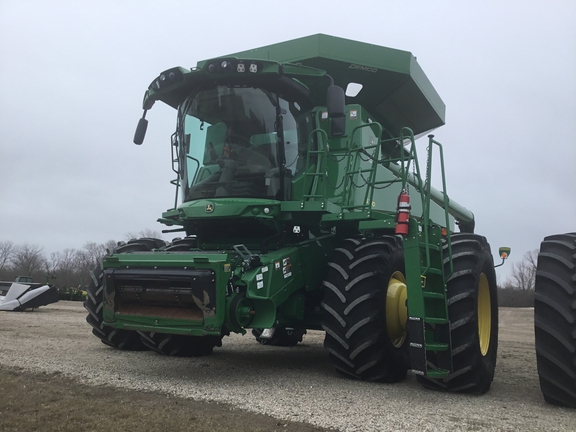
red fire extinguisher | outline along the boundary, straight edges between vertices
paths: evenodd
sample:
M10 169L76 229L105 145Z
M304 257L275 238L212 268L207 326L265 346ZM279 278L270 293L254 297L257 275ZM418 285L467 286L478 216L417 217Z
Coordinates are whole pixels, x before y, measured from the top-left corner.
M396 223L395 233L399 235L407 235L409 228L409 220L411 207L410 202L410 198L406 190L403 189L399 195L398 200Z

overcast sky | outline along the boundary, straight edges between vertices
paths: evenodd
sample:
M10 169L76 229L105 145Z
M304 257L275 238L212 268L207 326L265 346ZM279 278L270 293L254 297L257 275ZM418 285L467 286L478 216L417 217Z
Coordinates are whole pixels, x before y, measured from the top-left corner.
M174 66L190 67L204 59L318 33L322 33L412 52L446 104L446 125L433 133L444 146L449 196L475 213L477 233L487 236L495 255L499 246L512 246L511 263L520 260L525 252L538 248L543 236L576 230L576 0L468 1L260 1L52 1L0 0L0 240L41 245L48 254L67 248L81 248L88 241L124 240L126 232L163 228L155 220L174 203L169 138L175 127L175 111L159 103L147 115L150 122L144 146L131 143L145 89L160 72ZM509 276L510 263L497 271L500 283Z

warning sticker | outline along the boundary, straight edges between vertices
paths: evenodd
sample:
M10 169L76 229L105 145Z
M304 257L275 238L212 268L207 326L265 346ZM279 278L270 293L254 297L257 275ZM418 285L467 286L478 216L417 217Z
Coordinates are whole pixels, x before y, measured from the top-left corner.
M291 264L290 259L289 257L285 258L284 258L282 262L282 267L284 278L288 278L288 277L292 276L291 268Z

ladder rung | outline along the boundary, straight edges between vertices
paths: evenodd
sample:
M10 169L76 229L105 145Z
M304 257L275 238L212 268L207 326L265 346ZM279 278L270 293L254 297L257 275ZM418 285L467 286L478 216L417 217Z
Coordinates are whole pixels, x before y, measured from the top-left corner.
M432 324L448 324L449 321L447 319L443 318L437 318L429 317L425 317L424 320L425 323Z
M445 343L427 343L426 346L426 350L431 351L446 351L449 349L449 345Z
M429 250L438 251L442 251L442 247L441 247L437 245L429 244L428 247ZM424 250L426 247L426 245L425 244L421 244L421 246Z
M442 271L440 269L434 268L429 268L426 272L426 274L429 274L442 275Z
M427 298L438 299L440 299L444 300L445 299L445 295L441 293L432 292L428 291L423 291L423 296Z
M447 370L441 369L438 369L434 370L428 370L426 373L427 377L432 378L442 378L446 377L451 373Z

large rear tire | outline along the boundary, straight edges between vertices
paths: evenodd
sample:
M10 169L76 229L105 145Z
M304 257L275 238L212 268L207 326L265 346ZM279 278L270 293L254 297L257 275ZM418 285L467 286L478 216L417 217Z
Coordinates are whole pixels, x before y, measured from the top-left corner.
M576 233L547 236L541 244L536 271L534 316L537 365L541 391L547 403L576 408Z
M417 380L426 387L437 390L477 394L482 394L488 391L493 380L496 363L498 336L498 312L496 279L490 247L485 238L474 234L459 233L451 235L453 265L453 273L447 282L448 312L450 323L450 332L452 347L452 362L454 372L444 379L432 379L417 375ZM444 249L445 274L449 274L450 269L446 243ZM436 359L433 352L427 358L429 367L436 368Z
M87 297L84 303L84 307L88 312L86 319L88 323L92 326L92 333L97 337L105 344L112 347L124 350L142 350L146 347L142 344L139 333L135 331L117 329L104 325L103 314L104 301L103 270L101 262L98 267L91 273L91 281L87 288ZM164 241L157 239L144 238L136 240L131 240L125 244L118 247L114 250L114 253L125 253L135 251L147 251L165 246Z
M322 326L326 332L324 345L328 352L331 361L337 371L359 379L371 381L396 382L405 378L409 366L408 353L408 341L405 329L407 315L403 249L398 239L393 236L371 239L350 238L345 240L340 248L335 249L334 259L329 265L328 273L324 284L324 298L321 305L324 311Z

